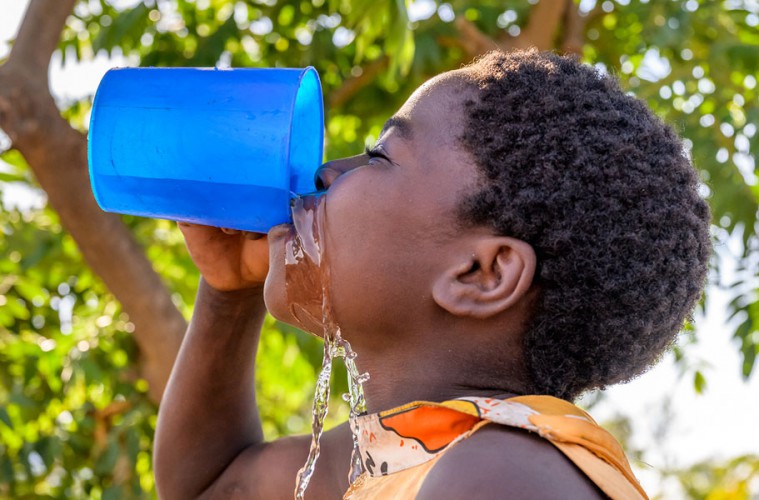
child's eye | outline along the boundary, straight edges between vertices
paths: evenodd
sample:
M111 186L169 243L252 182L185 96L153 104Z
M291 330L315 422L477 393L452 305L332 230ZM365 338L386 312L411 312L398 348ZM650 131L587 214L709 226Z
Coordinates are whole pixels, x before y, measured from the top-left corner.
M371 148L367 145L365 149L365 154L370 158L370 162L375 159L383 159L389 162L393 162L389 158L384 151L381 146L375 146Z

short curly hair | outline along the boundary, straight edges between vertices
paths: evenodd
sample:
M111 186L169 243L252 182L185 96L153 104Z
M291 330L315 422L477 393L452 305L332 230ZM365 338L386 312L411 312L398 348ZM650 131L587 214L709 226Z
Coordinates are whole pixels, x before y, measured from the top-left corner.
M465 103L463 147L473 155L483 180L481 188L461 201L461 221L492 227L498 234L519 238L533 246L539 263L534 283L540 290L524 337L524 357L534 391L572 400L583 391L629 380L653 365L674 339L702 293L710 253L709 208L698 192L699 179L677 134L650 111L644 103L622 91L615 79L573 58L534 51L491 52L464 68L465 81L477 91Z

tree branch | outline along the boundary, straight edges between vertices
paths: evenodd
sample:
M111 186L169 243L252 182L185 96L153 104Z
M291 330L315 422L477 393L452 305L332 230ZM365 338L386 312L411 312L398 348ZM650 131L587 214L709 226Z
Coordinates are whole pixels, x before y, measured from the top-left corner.
M386 55L372 61L363 68L361 74L357 76L353 76L343 81L342 85L330 93L328 100L331 108L339 108L354 96L363 88L373 83L379 74L387 67L389 60Z
M507 50L512 47L507 46L508 40L497 41L488 36L480 31L474 23L462 16L458 16L454 23L460 35L458 42L462 49L473 58L496 49Z
M0 126L10 138L14 147L20 151L48 196L49 203L57 212L62 224L75 240L85 260L120 302L135 326L134 338L140 350L140 371L150 384L150 397L156 402L160 400L186 327L186 322L172 302L168 291L128 229L116 215L103 212L97 205L91 192L88 171L86 138L61 117L47 84L47 63L55 45L51 41L58 35L49 33L54 28L60 30L66 17L61 5L73 6L74 0L32 0L17 41L13 48L8 62L0 67ZM38 66L44 63L44 72Z
M522 29L519 35L515 37L504 31L495 39L481 32L474 23L461 16L456 18L455 25L459 32L459 39L442 38L438 41L444 45L458 44L468 55L470 59L495 49L506 51L516 48L526 49L534 46L540 50L550 50L555 47L556 35L562 21L567 5L573 0L541 0L538 4L532 8L527 23Z
M593 14L599 10L597 5L595 12L582 15L578 7L573 0L566 0L566 6L563 25L564 30L560 46L563 53L570 54L582 55L583 46L585 41L585 28L588 21L596 14Z
M31 0L24 17L12 50L6 65L20 71L29 72L38 75L42 74L46 80L50 59L57 46L64 25L77 0Z
M540 50L552 50L555 46L556 34L564 14L567 4L566 0L540 0L530 11L530 13L527 25L523 27L516 41L516 46L522 48L535 47Z

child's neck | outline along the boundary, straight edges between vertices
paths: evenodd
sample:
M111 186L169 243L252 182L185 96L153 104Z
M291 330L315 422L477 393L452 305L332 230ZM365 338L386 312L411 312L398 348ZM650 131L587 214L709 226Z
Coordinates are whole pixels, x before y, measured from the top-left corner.
M345 338L354 339L353 347L357 355L356 365L360 373L367 372L371 378L363 385L369 413L386 410L417 400L434 401L438 402L467 396L506 397L532 392L529 375L522 354L522 325L524 321L524 311L517 311L512 318L503 318L495 322L476 321L452 323L448 315L438 322L433 319L420 320L417 325L409 325L398 331L343 332Z
M361 371L369 371L370 380L363 385L367 403L367 410L371 413L391 409L413 401L433 401L437 402L469 396L479 396L507 398L524 392L522 383L505 379L499 382L497 387L471 380L471 373L466 367L431 359L418 358L406 361L401 360L383 361L375 364L368 360L362 360L360 354L357 360Z

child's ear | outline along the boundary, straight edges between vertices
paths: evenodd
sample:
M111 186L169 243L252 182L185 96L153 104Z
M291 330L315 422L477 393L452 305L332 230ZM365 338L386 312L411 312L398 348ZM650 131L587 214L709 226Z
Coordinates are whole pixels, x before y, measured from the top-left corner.
M531 286L536 266L536 258L534 250L528 243L514 238L497 236L480 237L475 243L473 250L464 255L433 283L432 297L440 307L457 316L467 316L484 319L498 314L508 309L518 302L527 292Z

